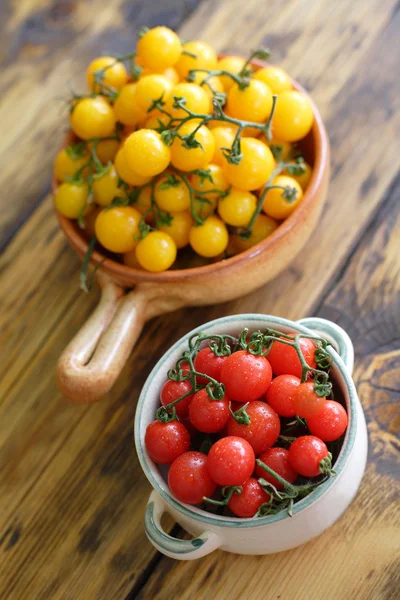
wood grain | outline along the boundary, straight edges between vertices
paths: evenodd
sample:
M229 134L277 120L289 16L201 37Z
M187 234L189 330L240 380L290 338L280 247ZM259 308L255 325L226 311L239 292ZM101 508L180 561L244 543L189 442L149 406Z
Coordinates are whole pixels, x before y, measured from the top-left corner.
M195 1L151 3L94 0L90 3L26 0L3 6L0 42L3 70L0 76L1 104L9 126L0 143L3 167L0 177L4 197L0 241L5 250L0 260L0 598L7 600L122 600L131 589L131 598L175 598L231 597L296 600L316 597L373 600L394 600L399 584L395 563L399 550L398 478L399 386L399 267L398 172L400 160L395 144L400 122L396 109L399 90L396 57L400 15L393 0L345 2L294 0L270 3L204 0L180 30L182 38L203 38L220 49L241 51L265 42L272 47L276 60L311 90L328 125L333 151L333 174L327 208L315 236L288 271L257 292L236 302L214 307L182 310L149 323L118 383L105 402L89 407L72 406L59 396L54 379L54 364L63 348L94 307L98 294L84 295L78 291L79 262L58 230L49 196L43 202L62 120L55 99L69 77L79 80L89 59L102 51L126 51L139 25L169 21L174 27L197 6ZM367 475L355 504L334 528L306 547L273 557L243 558L220 553L195 564L179 564L157 556L143 534L142 516L149 489L134 453L132 434L136 399L148 372L167 347L191 328L226 313L269 312L295 319L316 312L343 324L355 339L357 355L356 376L367 414L372 445Z

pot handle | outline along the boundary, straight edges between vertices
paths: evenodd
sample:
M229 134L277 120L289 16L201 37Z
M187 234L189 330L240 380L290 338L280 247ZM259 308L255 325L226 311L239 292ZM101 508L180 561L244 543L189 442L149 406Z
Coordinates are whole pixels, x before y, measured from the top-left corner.
M166 511L167 507L160 495L154 489L150 496L146 509L144 523L146 535L155 548L163 554L171 558L179 560L194 560L205 556L215 550L221 545L221 541L216 533L209 531L205 531L198 537L188 540L183 540L175 538L167 534L163 529L160 522L162 514Z
M334 348L345 364L351 375L352 374L354 365L354 348L351 339L345 330L333 322L322 318L315 317L311 317L298 320L297 323L304 326L325 338L332 343Z
M65 396L76 403L90 403L94 402L107 393L116 380L127 360L147 318L145 313L147 296L139 287L127 293L120 287L99 272L97 278L101 288L101 296L99 304L87 321L69 344L62 354L58 362L56 373L58 387Z

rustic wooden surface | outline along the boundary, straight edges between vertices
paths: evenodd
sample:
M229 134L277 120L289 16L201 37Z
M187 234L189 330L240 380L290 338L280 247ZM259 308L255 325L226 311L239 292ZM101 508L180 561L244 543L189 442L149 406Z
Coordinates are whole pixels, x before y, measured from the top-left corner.
M341 1L284 0L271 2L228 0L167 0L144 3L137 0L94 0L85 3L68 0L2 0L0 25L2 134L0 142L1 162L0 278L0 599L5 600L93 600L217 598L268 600L397 600L400 596L400 402L400 224L398 39L400 30L400 12L395 0ZM257 292L236 302L208 308L185 309L149 323L114 390L104 402L88 407L72 406L58 394L53 371L59 354L96 305L97 293L86 296L78 291L79 262L59 232L48 195L52 160L64 126L61 96L67 80L79 83L86 62L103 51L124 52L130 48L140 25L165 23L177 28L184 39L202 37L220 50L241 52L266 42L273 50L275 59L311 91L326 121L332 144L332 177L327 206L313 239L287 272ZM142 517L150 489L136 458L133 443L133 421L137 397L148 372L169 345L192 328L211 318L246 311L273 313L294 319L313 314L331 318L348 330L356 346L355 378L367 417L370 439L369 463L360 491L348 512L321 537L303 547L274 556L244 557L219 552L194 563L177 563L156 553L144 536Z

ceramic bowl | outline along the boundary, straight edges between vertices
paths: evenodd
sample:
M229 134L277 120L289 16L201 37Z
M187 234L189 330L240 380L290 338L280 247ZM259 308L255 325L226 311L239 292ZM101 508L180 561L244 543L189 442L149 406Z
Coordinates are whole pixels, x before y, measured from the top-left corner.
M94 402L110 389L123 367L146 321L155 316L186 306L198 306L228 301L250 293L272 279L290 264L309 239L321 212L326 195L329 175L329 143L323 122L317 108L303 88L294 80L293 86L307 96L313 107L315 120L311 131L301 143L302 150L306 158L313 166L313 174L301 203L291 215L282 223L272 235L248 250L230 258L204 266L179 270L173 269L157 274L125 266L98 249L91 255L91 265L99 267L99 282L102 289L102 298L95 312L63 353L57 366L57 377L59 388L64 395L76 402ZM61 228L73 248L83 259L88 247L88 242L78 224L57 213L57 217ZM57 188L57 182L53 179L53 193ZM262 66L266 63L254 61L255 66ZM69 137L65 143L71 143Z
M357 491L365 469L367 453L367 433L364 415L351 375L353 367L354 352L350 338L342 328L327 320L315 318L302 319L296 322L267 315L248 314L229 316L212 321L190 332L175 344L159 361L147 379L140 396L135 419L135 440L138 457L145 474L153 488L145 513L145 528L148 538L157 550L170 557L181 560L190 560L200 558L218 548L234 553L255 555L273 553L287 550L302 544L317 536L336 521L349 505ZM342 447L334 466L336 475L293 506L293 516L289 517L285 511L278 514L255 519L221 517L178 501L172 494L157 465L149 457L144 446L144 437L147 426L154 420L155 411L159 404L160 390L166 378L167 370L172 367L187 345L188 338L195 332L238 334L246 326L251 331L271 327L285 332L295 330L306 334L319 335L331 341L336 350L329 349L333 360L332 373L342 392L349 418L349 423ZM189 540L176 539L167 534L161 526L160 519L164 512L169 513L181 527L195 537Z

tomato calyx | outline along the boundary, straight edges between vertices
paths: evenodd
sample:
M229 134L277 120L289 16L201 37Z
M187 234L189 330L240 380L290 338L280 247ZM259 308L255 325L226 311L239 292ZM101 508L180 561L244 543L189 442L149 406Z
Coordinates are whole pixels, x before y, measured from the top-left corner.
M235 420L238 424L249 426L251 421L250 417L245 409L249 406L249 402L248 402L239 409L237 411L233 412L231 407L231 403L229 403L229 411L231 415Z
M166 407L161 406L156 410L155 416L157 420L163 423L171 422L177 419L177 415L175 407L172 405L184 399L184 398L190 394L186 394Z
M242 491L242 486L225 486L221 488L221 494L222 500L216 500L207 497L203 497L203 501L210 503L217 506L226 506L229 502L233 495L236 494L240 495Z
M336 473L332 467L332 455L329 451L328 455L321 460L319 466L319 470L321 474L329 476L334 476L337 474Z

